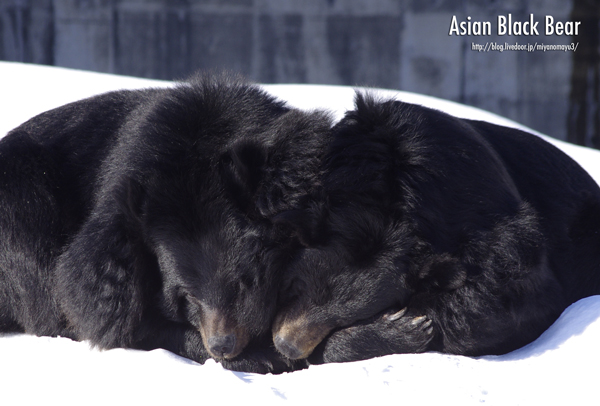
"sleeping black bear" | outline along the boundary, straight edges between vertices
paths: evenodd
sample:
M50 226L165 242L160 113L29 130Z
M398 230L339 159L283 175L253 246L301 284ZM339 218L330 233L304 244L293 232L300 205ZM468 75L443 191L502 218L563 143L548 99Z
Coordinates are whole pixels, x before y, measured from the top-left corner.
M278 355L272 347L270 329L275 310L278 252L269 248L277 243L279 232L264 219L293 205L314 186L331 123L327 115L317 112L305 113L289 108L257 87L227 75L202 75L168 88L113 92L75 102L42 114L16 128L0 141L0 332L21 332L86 340L100 348L123 347L145 349L163 348L200 362L210 357L220 360L229 369L274 373L292 369L295 364Z
M488 123L456 118L435 110L398 101L380 101L368 95L357 94L355 107L332 129L332 139L323 164L322 184L295 209L278 215L276 219L294 232L298 247L290 260L279 298L280 309L272 327L275 347L289 359L307 359L314 363L358 360L387 354L432 351L473 356L505 353L531 342L550 326L567 306L581 298L600 293L600 190L592 178L575 162L541 138L521 131Z

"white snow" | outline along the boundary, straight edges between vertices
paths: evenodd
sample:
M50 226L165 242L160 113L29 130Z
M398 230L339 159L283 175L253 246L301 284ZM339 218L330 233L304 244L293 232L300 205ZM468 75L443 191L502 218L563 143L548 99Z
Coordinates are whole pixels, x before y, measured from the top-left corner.
M504 356L473 358L432 353L388 356L360 362L314 366L306 370L276 376L231 372L211 360L202 366L162 350L147 352L120 349L101 351L90 349L87 343L74 342L64 338L35 337L24 335L0 335L0 404L7 405L171 404L175 405L238 404L343 404L470 405L480 404L507 405L600 405L598 383L600 363L600 295L576 302L534 343ZM0 136L35 114L77 99L113 89L170 85L165 82L14 63L0 62ZM345 109L352 107L353 90L346 87L299 85L265 85L269 91L296 106L307 109L326 108L339 117ZM440 109L459 116L485 120L522 128L518 124L484 111L450 102L405 92L378 90L382 94ZM550 140L579 162L596 180L600 182L600 152Z

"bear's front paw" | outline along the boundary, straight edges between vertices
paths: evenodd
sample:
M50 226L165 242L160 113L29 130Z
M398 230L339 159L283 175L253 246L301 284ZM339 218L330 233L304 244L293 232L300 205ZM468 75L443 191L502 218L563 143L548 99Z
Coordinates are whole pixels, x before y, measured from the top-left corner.
M398 353L419 353L426 350L434 335L433 321L425 315L416 315L405 308L397 312L384 314L380 320L385 332L387 339L402 351L395 351Z
M426 351L429 344L433 338L434 332L433 321L426 316L414 314L405 308L399 311L388 312L368 320L362 321L334 332L320 344L309 358L310 363L344 362L360 360L392 354L407 353L418 353Z

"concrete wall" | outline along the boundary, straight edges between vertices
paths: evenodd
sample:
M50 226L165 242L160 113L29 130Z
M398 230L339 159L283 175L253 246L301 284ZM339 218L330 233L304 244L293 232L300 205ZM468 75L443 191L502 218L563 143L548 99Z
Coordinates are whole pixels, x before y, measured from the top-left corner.
M498 113L553 136L565 139L573 111L572 91L574 52L527 52L523 51L479 52L472 50L472 43L536 43L566 44L585 40L566 36L513 37L496 35L497 16L511 14L513 21L527 21L532 12L540 22L546 14L563 21L569 20L575 3L585 0L293 0L1 0L0 5L0 59L22 61L163 79L183 78L196 69L226 68L240 72L254 80L266 83L316 83L377 86L418 92L470 104ZM492 36L448 36L452 15L461 21L472 15L473 21L492 21ZM577 108L591 111L586 117L580 141L590 143L597 129L590 119L598 109L597 97L583 95L592 99ZM581 74L584 86L600 87L585 68ZM600 13L595 10L595 20L598 25Z

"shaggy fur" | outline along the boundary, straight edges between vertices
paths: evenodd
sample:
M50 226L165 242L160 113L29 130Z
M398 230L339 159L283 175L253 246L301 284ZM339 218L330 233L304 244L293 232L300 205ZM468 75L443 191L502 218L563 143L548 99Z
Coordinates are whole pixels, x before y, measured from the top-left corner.
M230 369L275 373L294 368L294 364L282 358L270 347L270 328L274 314L282 250L272 251L281 233L265 219L294 206L315 184L330 122L325 114L294 111L256 87L228 77L199 76L172 88L113 92L83 100L43 113L10 132L0 143L0 330L87 340L101 348L122 347L144 349L164 348L199 362L213 356Z
M377 101L368 96L356 95L356 108L333 128L333 138L326 157L320 192L313 193L303 206L279 217L296 235L298 248L290 262L280 297L280 310L273 324L274 343L280 352L291 359L309 359L313 363L356 360L393 353L432 351L475 356L506 353L534 340L573 302L588 295L600 294L600 189L587 173L566 155L537 136L487 123L455 118L441 112L396 101Z

